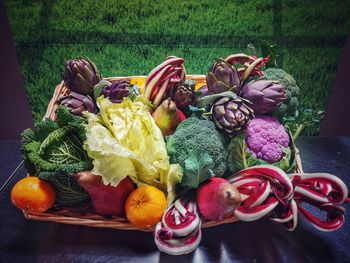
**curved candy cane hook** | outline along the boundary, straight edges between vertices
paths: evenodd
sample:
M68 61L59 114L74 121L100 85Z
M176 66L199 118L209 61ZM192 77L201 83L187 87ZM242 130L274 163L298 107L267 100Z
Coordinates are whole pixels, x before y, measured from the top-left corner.
M338 229L343 225L345 209L339 205L350 201L348 190L343 181L334 175L326 173L313 173L293 174L287 175L280 169L273 166L265 165L261 165L248 168L241 171L228 178L231 183L237 187L242 197L242 203L240 207L236 209L235 214L241 221L252 221L268 215L271 220L281 223L290 231L295 229L297 225L297 217L298 211L314 226L319 229L325 231L333 231ZM320 217L313 214L301 205L307 203L317 208L321 211L325 211L327 215L325 221Z

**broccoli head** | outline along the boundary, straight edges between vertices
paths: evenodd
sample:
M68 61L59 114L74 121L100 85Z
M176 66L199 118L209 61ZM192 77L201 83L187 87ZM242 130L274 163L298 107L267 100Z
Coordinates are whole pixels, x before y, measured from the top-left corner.
M264 71L264 76L261 78L264 79L269 80L278 81L285 87L286 99L280 106L276 113L277 116L280 117L294 116L298 105L298 101L297 97L299 94L300 90L294 78L289 74L284 71L284 70L276 68L269 68Z
M202 153L207 153L213 161L208 168L210 169L214 176L223 176L226 169L227 151L225 147L225 137L217 131L214 123L208 120L204 120L193 117L190 117L180 124L173 135L167 137L167 148L171 163L179 163L184 169L186 159L190 157L191 153L195 152Z

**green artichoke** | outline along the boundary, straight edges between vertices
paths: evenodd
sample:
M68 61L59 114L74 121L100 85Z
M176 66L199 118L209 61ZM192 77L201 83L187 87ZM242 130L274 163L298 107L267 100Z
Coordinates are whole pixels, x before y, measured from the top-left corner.
M72 59L66 62L64 76L63 78L66 84L71 91L79 93L79 94L88 95L92 93L95 85L100 82L101 78L100 74L96 66L91 60L82 58Z

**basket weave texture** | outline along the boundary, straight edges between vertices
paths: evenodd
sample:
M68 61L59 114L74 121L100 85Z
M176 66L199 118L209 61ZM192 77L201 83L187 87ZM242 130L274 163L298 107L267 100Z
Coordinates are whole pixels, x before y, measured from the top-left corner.
M43 213L35 213L22 210L26 219L31 220L55 222L59 223L75 225L80 225L99 228L107 228L123 230L135 230L149 232L154 231L154 227L142 228L136 227L130 224L125 218L119 217L112 217L108 218L95 214L91 211L77 208L71 208L67 207L53 210L50 210ZM56 116L55 113L58 107L57 101L59 98L68 94L69 90L62 81L55 89L53 96L49 103L44 119L50 119L55 120ZM223 224L226 224L238 221L238 217L232 216L224 221L202 221L202 228L208 228ZM110 77L104 79L113 82L120 80L130 80L136 78L146 78L146 76L129 76L125 77ZM302 173L302 165L299 151L297 148L295 157L296 163L296 173ZM195 80L193 81L204 83L206 78L205 75L187 75L186 80Z

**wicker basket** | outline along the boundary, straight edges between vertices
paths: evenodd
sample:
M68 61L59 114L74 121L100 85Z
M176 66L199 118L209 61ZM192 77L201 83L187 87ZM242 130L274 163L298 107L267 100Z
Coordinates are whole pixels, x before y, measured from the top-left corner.
M76 208L70 208L52 209L43 213L36 213L23 211L25 218L29 220L48 221L66 224L79 225L101 228L108 228L124 230L136 230L150 232L154 230L154 227L144 228L139 228L132 225L124 218L120 217L114 217L108 218L95 214L89 209L84 209L74 207ZM57 101L59 97L66 95L69 91L62 81L56 88L49 104L44 118L55 120L55 113L58 106ZM202 224L202 228L206 228L234 222L239 220L234 216L222 221L204 221ZM116 77L104 78L112 83L119 80L130 80L134 78L146 78L146 76L131 76L127 77ZM302 171L302 165L299 150L297 150L295 158L296 162L296 172L301 173ZM205 75L187 75L186 79L204 83L205 81Z

